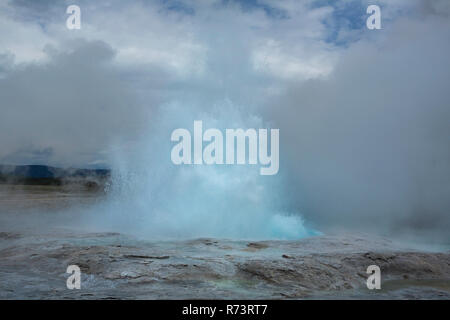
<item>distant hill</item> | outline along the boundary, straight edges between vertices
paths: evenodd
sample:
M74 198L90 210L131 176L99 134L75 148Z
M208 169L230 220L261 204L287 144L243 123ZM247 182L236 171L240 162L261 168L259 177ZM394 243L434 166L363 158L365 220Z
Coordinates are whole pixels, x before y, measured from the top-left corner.
M18 166L8 165L0 165L0 183L5 184L57 185L76 183L86 184L91 186L102 184L108 180L110 176L110 170L104 169L79 169L73 168L65 169L41 165L22 165Z

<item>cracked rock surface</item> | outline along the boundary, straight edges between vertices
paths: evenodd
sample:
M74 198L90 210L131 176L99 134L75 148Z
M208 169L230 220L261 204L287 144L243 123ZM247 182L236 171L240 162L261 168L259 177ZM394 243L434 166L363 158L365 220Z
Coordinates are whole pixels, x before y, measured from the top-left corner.
M344 298L381 299L450 299L450 252L420 252L400 247L385 239L368 239L359 235L320 236L296 241L236 241L220 239L199 239L183 241L142 241L116 233L76 233L54 231L50 234L27 235L2 231L0 235L0 299L179 299L183 298L206 299L284 299L319 298L323 299ZM382 269L382 290L371 290L366 288L367 266L376 264ZM66 288L67 266L77 264L82 271L81 290L70 290Z

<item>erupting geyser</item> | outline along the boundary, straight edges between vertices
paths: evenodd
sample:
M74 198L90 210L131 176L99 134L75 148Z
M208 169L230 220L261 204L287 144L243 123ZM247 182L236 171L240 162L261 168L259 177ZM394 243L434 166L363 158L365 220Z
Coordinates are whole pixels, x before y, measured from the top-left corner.
M171 154L171 159L174 164L217 165L225 164L230 165L243 165L247 164L254 165L260 162L263 166L260 170L260 175L274 175L278 173L279 167L279 129L270 129L270 153L268 153L268 129L249 129L245 130L241 129L226 129L225 140L221 131L215 128L209 128L203 134L203 126L202 121L194 121L193 143L191 142L192 138L189 130L181 128L172 131L171 140L179 142L173 148ZM206 142L206 146L203 146L203 142ZM248 153L248 162L246 156Z
M286 198L282 172L269 176L260 175L259 167L247 164L241 165L216 165L202 166L190 165L178 166L171 162L171 150L174 144L169 140L173 130L180 127L189 128L199 115L187 114L175 104L168 107L152 128L149 135L122 153L118 152L114 162L112 186L107 201L101 205L103 214L97 216L106 225L121 232L128 232L147 238L186 238L213 237L243 239L298 239L316 233L306 228L299 214L285 211L290 200ZM227 108L227 115L219 114L202 114L203 121L208 127L221 128L264 128L262 121L257 117L242 118L238 111Z

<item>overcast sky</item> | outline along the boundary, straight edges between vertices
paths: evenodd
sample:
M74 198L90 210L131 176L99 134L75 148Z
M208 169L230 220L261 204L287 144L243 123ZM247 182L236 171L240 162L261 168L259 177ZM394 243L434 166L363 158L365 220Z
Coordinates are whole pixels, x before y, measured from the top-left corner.
M0 164L45 164L67 167L109 166L114 149L127 150L164 116L173 111L168 105L179 104L194 120L226 101L236 106L245 119L255 117L280 129L281 144L280 173L288 176L295 206L316 220L353 223L423 226L433 228L448 228L450 204L450 89L450 2L446 0L303 0L260 0L100 1L0 0ZM368 30L366 9L369 4L379 4L382 9L382 30ZM81 30L67 30L65 9L72 4L81 6ZM160 134L169 144L170 130ZM354 218L362 210L365 217ZM236 110L229 110L232 119Z
M287 86L303 84L306 80L327 78L332 74L341 59L351 53L359 42L380 41L389 31L370 33L365 27L366 1L161 1L56 1L0 0L0 87L2 114L0 125L0 162L15 164L41 163L62 166L88 166L98 164L107 164L109 148L113 140L131 141L151 123L151 113L163 104L175 100L185 99L187 95L210 106L224 99L261 108L268 95L282 97ZM410 15L417 15L421 6L415 1L396 0L386 6L382 0L384 28L389 28L394 20ZM80 5L82 26L81 30L68 30L65 23L67 18L66 9L69 4Z

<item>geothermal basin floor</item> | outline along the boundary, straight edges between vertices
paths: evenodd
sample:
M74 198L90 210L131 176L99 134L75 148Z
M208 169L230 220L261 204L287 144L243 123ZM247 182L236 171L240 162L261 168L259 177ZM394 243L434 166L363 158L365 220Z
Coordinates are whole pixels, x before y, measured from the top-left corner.
M22 189L20 194L16 191L0 197L0 299L450 299L450 251L435 252L412 249L386 239L362 234L340 234L319 236L293 241L258 241L203 238L187 240L155 241L141 240L129 235L112 232L88 232L80 228L70 228L61 222L43 228L36 216L43 213L30 213L38 206L50 210L53 202L80 202L80 197L88 204L94 197L87 193L40 188L36 190L30 187ZM65 272L69 265L78 265L81 270L81 290L69 290L65 284L69 274ZM369 290L365 284L369 275L365 272L370 265L378 265L381 270L381 290Z

